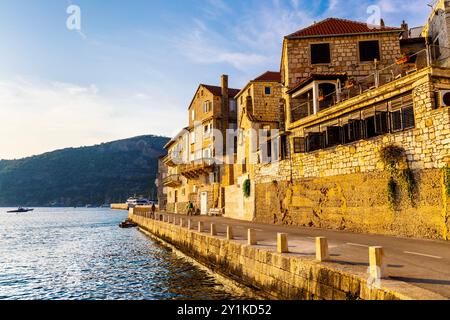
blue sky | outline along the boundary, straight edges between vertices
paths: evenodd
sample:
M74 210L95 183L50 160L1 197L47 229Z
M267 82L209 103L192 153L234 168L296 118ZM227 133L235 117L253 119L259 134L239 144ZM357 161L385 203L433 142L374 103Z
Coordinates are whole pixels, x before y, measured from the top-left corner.
M398 27L404 18L413 26L423 25L430 11L424 0L403 1L399 0L329 0L319 1L287 0L129 0L71 0L0 0L0 37L1 41L0 60L0 159L18 158L65 147L87 145L144 134L173 135L188 122L186 110L198 83L218 84L221 73L229 74L231 86L240 88L249 80L267 70L279 70L282 36L330 16L366 21L369 16L366 9L371 5L379 5L386 24ZM81 33L66 28L67 8L71 3L81 7Z

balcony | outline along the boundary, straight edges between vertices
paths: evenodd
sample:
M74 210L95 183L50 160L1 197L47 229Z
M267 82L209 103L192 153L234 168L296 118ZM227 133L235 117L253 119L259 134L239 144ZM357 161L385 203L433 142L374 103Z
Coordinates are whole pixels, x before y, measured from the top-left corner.
M345 74L315 74L287 92L291 97L291 104L289 109L290 115L290 120L287 126L290 129L326 113L336 109L335 107L345 105L347 101L370 95L385 88L390 88L384 85L407 82L410 78L419 73L423 70L431 67L446 68L450 68L450 49L442 46L430 46L427 48L401 57L397 59L396 63L380 70L377 69L367 76L362 78L356 78L346 77Z
M163 160L163 162L166 166L171 167L175 167L179 165L182 162L181 157L181 153L179 152L169 152L169 153Z
M206 175L212 173L214 168L215 163L214 159L199 159L201 160L196 160L191 162L187 164L181 165L179 169L181 173L181 175L189 179L195 179L203 175Z
M171 187L173 188L178 187L182 185L181 176L178 174L173 174L175 175L170 175L163 180L163 183L165 187Z

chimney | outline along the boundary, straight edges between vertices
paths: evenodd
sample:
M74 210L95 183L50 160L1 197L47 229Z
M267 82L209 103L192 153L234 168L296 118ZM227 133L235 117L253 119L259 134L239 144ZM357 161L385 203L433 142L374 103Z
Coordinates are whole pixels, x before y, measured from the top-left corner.
M384 28L385 26L385 22L383 18L382 20L381 18L380 23L381 28Z
M229 99L228 98L228 75L222 75L221 78L222 97L225 100Z
M402 39L408 39L409 37L409 26L406 22L404 19L401 25L401 29L403 30Z

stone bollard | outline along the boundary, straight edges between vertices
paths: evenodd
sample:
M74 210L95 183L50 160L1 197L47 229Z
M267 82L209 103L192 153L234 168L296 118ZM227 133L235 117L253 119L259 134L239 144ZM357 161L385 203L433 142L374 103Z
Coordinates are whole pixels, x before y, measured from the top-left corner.
M377 246L373 246L375 247L369 247L369 258L370 264L369 271L371 278L376 279L383 279L388 277L387 273L386 266L384 251L383 247Z
M234 238L232 228L231 226L227 226L226 239L229 240L233 240Z
M216 226L213 222L211 225L211 229L210 232L211 236L215 236L217 235L217 231Z
M203 228L204 224L202 221L199 221L198 224L198 232L201 232L199 233L203 232Z
M188 219L187 228L189 230L191 230L192 226L192 220L190 219Z
M255 245L257 244L256 235L256 231L253 229L248 229L248 245Z
M285 233L278 233L277 238L277 252L280 253L287 253L289 252L288 245L288 241L287 234Z
M321 262L324 261L328 261L330 258L329 253L328 242L327 238L323 237L316 237L316 260Z

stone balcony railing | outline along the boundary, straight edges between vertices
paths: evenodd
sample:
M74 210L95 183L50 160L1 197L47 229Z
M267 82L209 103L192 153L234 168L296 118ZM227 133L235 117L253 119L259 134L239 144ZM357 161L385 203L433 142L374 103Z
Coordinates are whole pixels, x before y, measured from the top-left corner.
M174 174L166 177L163 181L164 186L169 187L177 187L182 185L181 177L182 176L178 174Z
M208 174L212 172L215 164L215 160L213 159L199 159L186 164L180 166L179 169L182 175L187 178L192 179L198 178L199 176Z

